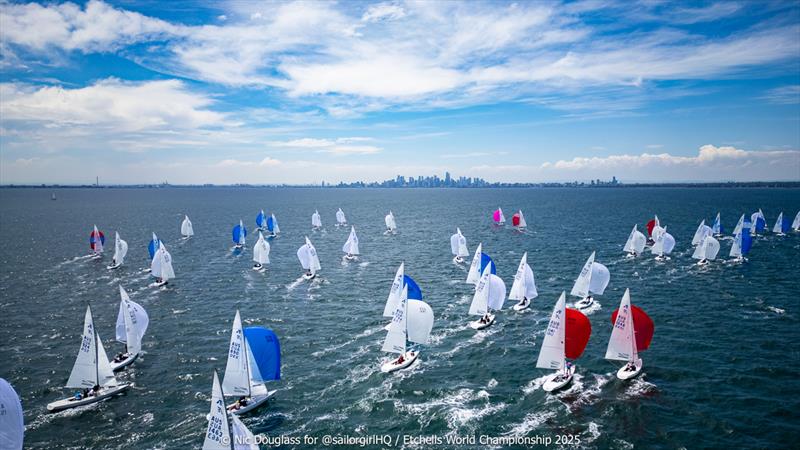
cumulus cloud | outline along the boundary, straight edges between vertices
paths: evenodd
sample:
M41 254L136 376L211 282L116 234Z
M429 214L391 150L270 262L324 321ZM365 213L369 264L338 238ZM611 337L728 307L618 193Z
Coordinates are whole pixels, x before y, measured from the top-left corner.
M303 138L286 141L273 141L268 144L274 147L280 147L296 149L300 150L305 149L310 149L316 152L338 155L367 155L379 153L382 149L378 146L358 144L356 143L373 140L372 138L364 137L343 137L341 138L333 139Z

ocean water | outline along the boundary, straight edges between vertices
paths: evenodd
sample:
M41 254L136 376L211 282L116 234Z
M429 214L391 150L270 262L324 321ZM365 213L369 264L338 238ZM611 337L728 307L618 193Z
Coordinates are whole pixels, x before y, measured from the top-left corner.
M51 449L200 448L205 431L213 370L224 371L231 322L238 307L246 324L261 324L274 330L281 339L283 367L277 398L242 420L253 432L271 436L378 435L496 436L577 435L582 448L786 448L795 446L800 432L799 282L800 234L757 237L747 264L727 263L731 240L722 240L721 259L702 269L692 265L690 240L699 221L721 212L724 226L731 231L740 214L763 208L770 228L780 210L792 218L800 207L800 189L513 189L461 190L199 189L61 189L55 202L49 189L0 189L0 372L19 392L25 410L26 448ZM86 305L91 304L96 326L110 355L121 349L113 336L119 301L118 284L151 315L142 357L118 378L136 383L125 396L76 410L47 415L45 405L71 392L63 388L76 355ZM540 390L547 372L534 367L549 313L562 290L568 291L590 252L612 272L609 287L589 315L593 331L571 388L552 396ZM452 263L448 239L458 225L467 238L470 252L481 242L509 288L523 251L535 273L539 295L527 312L500 311L495 325L480 333L468 328L472 286L464 283L467 268ZM403 261L436 314L432 340L412 369L389 375L380 373L385 320L381 315L395 269ZM603 359L611 328L610 317L626 288L656 324L652 347L643 353L644 375L627 383L615 379L617 364ZM626 261L621 250L634 222L643 227L655 212L678 242L671 261L657 264L649 255ZM277 215L283 233L272 241L271 264L265 274L251 271L254 219L261 208ZM149 288L147 243L155 231L172 253L177 278L164 289ZM315 243L323 268L317 280L304 283L295 253L306 235ZM339 206L359 233L362 255L357 262L342 263L341 247L350 231L333 227ZM514 210L522 208L530 228L526 233L491 226L489 213L500 205L509 219ZM107 235L107 253L101 261L88 259L88 236L94 223ZM115 230L130 244L124 268L108 272ZM231 229L241 218L250 232L244 253L232 253ZM196 236L182 242L178 231L184 213L192 219ZM399 234L385 237L383 217L390 208L396 216ZM312 233L309 218L316 208L321 213L325 230Z

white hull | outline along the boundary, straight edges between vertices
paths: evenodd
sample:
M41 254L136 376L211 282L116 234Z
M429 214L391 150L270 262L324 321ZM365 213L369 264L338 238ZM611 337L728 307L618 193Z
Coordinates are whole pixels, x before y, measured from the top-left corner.
M470 323L470 327L476 330L482 330L489 327L490 326L495 322L496 317L493 313L489 315L489 319L487 322L483 323L479 319Z
M233 414L237 415L241 415L251 411L263 405L271 398L277 393L276 389L271 391L267 391L266 394L254 395L248 399L248 402L246 406L235 409L229 409L236 404L228 405L229 411Z
M626 253L625 258L632 259L630 258L635 258L637 256L636 253Z
M515 311L522 311L530 307L531 301L527 299L523 299L522 301L514 305L513 305L512 309Z
M262 272L266 269L264 265L260 265L254 265L252 269L255 271Z
M122 264L114 264L107 266L108 271L109 270L113 270L118 268L121 267Z
M98 395L86 397L79 400L72 397L56 401L48 404L47 407L48 412L55 412L103 401L126 390L134 384L131 383L124 383L119 385L102 388L98 394Z
M385 363L381 367L381 372L386 373L390 373L395 371L404 369L408 367L415 362L419 355L419 352L410 351L403 354L404 360L402 363L396 363L397 360L395 359Z
M546 392L552 392L561 389L569 384L572 380L574 374L575 368L573 365L566 376L561 370L552 375L547 379L543 385L543 390Z
M314 279L316 276L316 274L312 274L304 273L302 276L303 279L308 281Z
M635 370L627 370L628 365L627 364L618 370L616 375L618 379L623 380L627 380L638 376L641 372L643 365L642 359L638 359L635 364Z
M664 255L660 255L655 257L655 260L661 262L661 261L665 261L670 260L670 257Z
M456 264L462 264L466 261L462 258L464 257L456 256L453 258L453 262Z
M137 353L127 357L127 358L119 362L115 362L111 361L110 364L113 372L119 371L131 364L137 359L139 354Z
M357 259L357 256L355 255L348 255L350 254L343 256L343 259L349 261L353 261Z
M158 281L150 284L151 287L160 287L164 286L168 284L168 281L166 280L162 280L164 281Z
M708 265L708 261L706 260L699 260L696 265L699 266L703 266Z
M592 297L587 297L575 303L575 306L579 309L586 309L590 307L595 303Z

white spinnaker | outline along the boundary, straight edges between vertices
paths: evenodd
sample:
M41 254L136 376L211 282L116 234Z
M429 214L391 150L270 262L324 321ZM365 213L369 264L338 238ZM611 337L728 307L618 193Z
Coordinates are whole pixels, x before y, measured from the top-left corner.
M505 218L502 209L498 207L499 215L499 223L505 223Z
M457 228L457 232L451 236L451 251L454 256L465 257L469 256L469 252L467 247L467 243L466 239L461 232L459 227Z
M675 246L675 241L674 237L670 234L664 230L651 248L651 253L657 255L665 255L671 253Z
M322 226L321 217L317 210L312 216L312 226L317 228L321 228Z
M259 264L270 264L269 256L270 250L270 245L263 236L263 234L259 231L258 239L253 249L253 261Z
M151 274L156 277L159 277L165 281L176 277L173 269L171 256L164 246L163 242L159 242L159 247L155 254L152 262L151 263Z
M587 297L589 294L590 283L592 275L592 267L595 257L595 252L592 253L585 263L578 277L575 282L571 291L572 296Z
M386 215L385 220L385 224L388 230L393 231L397 228L395 218L392 212L390 210L389 214Z
M562 292L552 312L542 343L536 366L539 368L559 370L564 367L565 359L565 331L566 311L565 305L566 299L565 292Z
M399 299L399 302L392 315L393 318L382 347L382 351L403 354L406 352L407 335L407 310L408 304L407 293L408 287L404 286Z
M116 338L118 342L125 343L128 349L128 353L135 354L141 352L141 342L149 324L149 317L145 309L137 303L132 301L122 286L119 285L121 300L116 325Z
M408 299L406 311L407 313L407 339L412 342L424 345L428 343L434 320L434 315L430 306L426 303L420 300Z
M636 224L630 236L628 241L625 246L624 251L629 252L632 250L636 252L636 254L641 254L644 250L646 243L646 238L644 234L637 229Z
M800 231L800 210L795 217L792 223L791 227L796 231Z
M351 226L351 231L349 235L347 240L343 246L342 251L345 253L352 255L359 255L359 241L355 231L354 226Z
M94 247L94 252L97 253L102 253L104 249L102 240L100 236L100 234L95 224L94 227L94 234L95 238Z
M216 371L214 372L211 401L207 430L202 449L205 450L231 450L230 437L231 439L231 431L229 425L227 411L222 391Z
M707 235L701 243L695 250L691 258L698 259L703 259L714 260L719 252L720 245L717 239L710 235Z
M273 222L273 228L272 232L276 234L281 232L278 224L278 222L274 214L271 214L272 224Z
M115 252L113 258L116 264L123 264L126 255L128 250L128 246L127 242L121 239L117 231L115 234Z
M487 304L489 310L501 310L506 298L507 289L502 279L495 274L491 274L489 278L489 292Z
M247 349L245 347L245 340L239 311L237 310L232 327L227 362L222 384L223 391L229 396L248 396L251 394L250 385L250 375L248 369Z
M4 379L0 378L0 448L8 450L22 450L23 446L25 426L22 406L18 395L11 385Z
M181 234L186 237L193 236L194 234L192 222L190 220L187 215L184 219L181 225Z
M69 378L65 387L72 388L91 388L98 384L97 358L96 335L90 307L87 305L80 348Z
M589 292L599 295L602 295L610 280L610 273L606 266L595 261L592 265L592 273L589 286Z
M384 317L393 317L395 309L396 309L399 302L403 287L404 271L404 263L401 264L396 272L385 306L383 314Z
M230 415L231 421L231 429L232 433L234 450L259 450L259 447L256 443L256 439L254 435L241 421L237 416L232 414Z
M469 312L470 315L484 315L488 312L489 304L489 295L491 288L491 275L490 264L487 264L477 284L470 307Z
M482 243L479 243L472 260L468 274L466 279L466 283L476 284L481 276L480 269L482 254Z
M732 243L731 249L729 255L731 257L737 258L742 256L741 248L742 242L742 229L734 237Z
M520 210L518 211L519 217L519 223L518 228L526 228L527 226L527 224L522 211Z
M306 236L306 244L308 247L308 251L310 263L310 269L312 273L316 273L317 271L321 270L321 267L318 255L315 248L309 239Z
M782 233L783 231L783 212L780 212L780 213L773 227L773 233Z
M742 214L735 227L733 231L733 235L735 235L740 232L743 226L744 221L745 217L745 214Z
M692 245L696 246L697 245L702 241L705 236L706 232L705 227L706 229L705 220L702 220L695 233L692 240Z
M509 293L508 299L518 301L523 300L524 297L530 300L538 296L538 293L535 284L534 275L532 269L527 263L527 252L525 252L522 257L516 273L512 287Z
M635 337L635 332L630 300L630 292L627 288L621 300L621 301L611 335L604 359L628 361L635 362L638 358Z
M336 217L337 223L341 225L346 223L346 218L344 212L343 212L340 207L336 213Z

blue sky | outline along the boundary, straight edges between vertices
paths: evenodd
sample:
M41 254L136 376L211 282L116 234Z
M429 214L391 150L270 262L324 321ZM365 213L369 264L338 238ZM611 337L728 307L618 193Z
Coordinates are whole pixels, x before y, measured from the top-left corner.
M492 181L562 181L617 177L624 181L800 180L800 4L793 2L692 2L588 0L567 2L167 2L143 1L56 3L0 3L0 181L4 183L88 183L97 175L107 183L310 183L384 179L402 175L452 174L484 177Z

